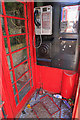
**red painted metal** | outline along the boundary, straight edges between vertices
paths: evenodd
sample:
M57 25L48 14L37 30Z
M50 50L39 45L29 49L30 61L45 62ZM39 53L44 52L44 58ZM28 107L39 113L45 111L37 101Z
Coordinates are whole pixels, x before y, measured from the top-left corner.
M63 75L62 86L61 93L62 97L67 98L67 99L72 98L73 91L75 83L77 73L76 75L76 72L67 70L64 70Z
M18 34L13 34L9 35L9 37L17 36L22 35L26 35L26 33L22 33ZM3 37L7 37L8 36L3 36Z
M31 44L30 49L31 53L30 51L31 56L31 60L32 66L31 64L32 68L33 78L33 83L36 90L36 84L35 79L36 81L35 71L36 73L35 69L34 58L33 47L33 43L32 30L33 29L32 26L32 17L34 13L33 11L32 13L32 9L34 12L34 4L33 0L31 1L33 2L27 2L27 8L28 12L27 10L28 15L28 19L29 19L28 23L28 27L32 29L29 29L29 34L30 32L29 36L30 40L30 46Z
M41 104L42 102L45 108L51 116L57 112L61 110L59 106L53 101L53 97L52 99L49 95L47 95L41 98L41 99L47 96L51 99L54 104L58 107L58 110L55 112L51 114L44 104L42 101Z
M30 99L31 96L35 90L35 84L34 69L34 63L33 58L32 47L31 43L32 45L31 24L31 16L28 15L28 19L27 17L27 13L26 12L27 10L30 15L31 13L31 3L28 3L28 4L24 2L24 16L26 17L22 18L17 17L13 16L10 16L6 15L5 5L3 1L2 3L3 13L3 15L0 15L2 17L4 17L4 24L5 26L6 36L3 36L2 44L3 46L2 52L3 54L2 59L3 57L3 64L2 62L3 70L4 78L3 82L5 86L6 84L6 88L8 96L10 100L9 103L10 103L13 114L13 118L14 117L21 111L28 99ZM30 74L30 82L29 80L31 88L30 90L24 97L20 102L19 97L19 92L29 83L27 82L18 92L17 86L16 82L17 84L17 82L25 73L17 80L16 81L14 69L25 62L26 61L28 61L29 65L29 69L28 71ZM26 33L24 33L13 35L9 35L7 20L7 18L11 18L16 19L25 20L25 23ZM10 37L14 36L18 36L20 35L26 35L26 39L27 47L23 48L22 48L13 52L11 50L10 41ZM24 49L27 48L28 59L14 67L13 62L12 54ZM13 73L14 82L16 90L16 95L14 95L14 94L12 86L13 84L11 83L10 72L10 71L14 72ZM7 38L8 47L9 51L9 54L6 54L6 52L4 42L4 38ZM7 56L10 56L10 60L12 69L10 70L9 69L7 60ZM16 105L15 97L17 94L18 104ZM30 45L29 47L28 41L28 35L29 35ZM29 49L30 47L31 52L30 50L31 56L29 56L29 55ZM29 28L29 33L28 33L27 29L27 25ZM32 71L33 78L31 75L31 69ZM30 65L30 58L31 60L31 68ZM28 21L28 26L27 23L27 19ZM32 80L33 82L33 87L32 84ZM27 6L28 8L28 9L26 8Z
M43 89L44 89L50 92L56 93L60 93L61 91L61 86L62 76L63 70L55 68L44 67L40 67L40 77L42 78L40 78L42 85Z
M3 47L2 42L3 37L2 39L3 36L2 35L1 20L0 18L0 35L1 33L0 38L0 53L1 51L0 56L0 95L1 99L0 100L4 101L2 103L2 105L0 105L0 110L2 114L2 116L0 117L4 118L4 116L2 112L2 107L6 108L5 109L5 112L8 118L13 118L13 113L11 108L10 101L7 91L6 85L4 81L4 77L2 65L3 62L2 59L3 61L2 57L3 59L2 52L3 48L2 50Z
M80 108L79 104L80 94L80 86L78 85L77 89L75 102L73 111L72 118L72 119L76 120L76 116L79 120L80 119L79 110L79 106ZM78 117L76 114L77 110L78 112Z
M22 33L18 34L15 34L9 35L9 37L17 36L22 35L26 35L26 33ZM8 36L5 35L2 37L6 38Z
M17 19L21 20L25 20L25 18L16 17L14 16L10 16L6 15L6 12L4 12L5 14L4 15L0 15L0 17L5 17L6 16L8 18ZM2 5L4 9L4 2L2 2Z
M36 50L33 46L33 36L35 35L34 31L35 27L34 22L34 2L26 2L25 4L25 0L23 2L20 0L16 0L24 4L24 16L26 17L22 18L13 16L10 16L6 15L5 5L4 2L2 3L3 13L5 15L0 15L0 17L2 17L4 18L4 22L6 34L6 36L2 36L2 54L3 61L2 65L3 69L3 77L4 75L3 84L4 89L5 87L6 94L5 92L7 101L8 99L9 107L7 105L7 110L10 117L15 117L22 109L27 101L28 100L29 100L31 96L36 89L41 87L46 90L53 93L65 93L61 91L61 84L63 77L64 79L62 84L63 88L64 86L63 91L66 91L66 84L63 85L64 82L66 81L68 84L68 80L72 80L72 78L74 82L75 80L75 74L74 77L68 76L69 77L65 76L62 69L53 68L42 66L37 65L36 62ZM23 87L18 91L16 82L22 77L25 73L16 81L14 69L25 62L28 61L29 66L30 80L30 84L31 88L30 90L24 97L20 102L19 98L19 94L18 94L23 88ZM17 34L9 35L7 20L7 18L11 18L15 19L24 20L25 22L25 27L26 33ZM20 49L13 52L11 52L10 39L10 37L14 36L18 36L20 35L26 35L26 39L27 47L23 48ZM27 48L28 58L28 59L22 62L21 63L14 67L13 63L12 54L24 49ZM10 75L10 71L14 71L13 72L14 83L16 88L16 95L15 95L14 94L12 86ZM8 47L9 51L9 54L6 54L6 52L4 44L4 38L7 38ZM10 60L12 69L10 70L9 69L7 60L7 56L10 56ZM15 97L17 94L18 102L18 106L17 104L16 106ZM28 35L29 35L30 45L29 47L28 41ZM31 77L31 71L32 69L33 76ZM27 29L27 25L29 29L29 33L28 33ZM33 85L32 87L31 79L33 80ZM71 91L69 92L72 93L72 89L67 88ZM35 36L34 38L34 47L35 45ZM30 57L29 54L29 49L30 47ZM30 58L31 60L31 68L30 65ZM72 94L70 94L66 96L68 97ZM73 85L71 86L74 86L74 83L72 82ZM1 27L1 22L0 25ZM24 85L25 86L27 83ZM27 22L28 20L28 24Z

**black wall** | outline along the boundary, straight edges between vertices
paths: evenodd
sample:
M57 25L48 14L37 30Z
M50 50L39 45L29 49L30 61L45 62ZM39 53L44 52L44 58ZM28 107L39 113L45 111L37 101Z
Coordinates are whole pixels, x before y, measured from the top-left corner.
M72 70L77 71L78 67L78 57L79 59L78 52L78 46L79 42L78 35L80 34L72 35L61 35L60 32L60 28L61 6L66 5L71 5L71 3L59 3L55 2L51 3L47 2L48 3L34 3L35 7L41 6L52 5L53 9L53 16L52 20L53 24L52 29L52 35L48 36L43 35L42 38L43 42L41 47L37 49L36 50L37 60L37 64L39 65L53 67L63 69ZM40 40L38 40L39 38L39 36L36 36L36 45L39 45ZM67 46L64 52L63 50L62 50L64 46L65 45ZM44 53L49 54L47 55L49 57L46 57L46 55L44 55ZM68 48L69 45L73 46L70 48ZM41 52L44 52L43 53L41 57ZM59 38L62 37L62 39ZM47 44L48 46L45 45ZM42 51L40 50L42 49ZM45 52L44 51L45 49Z

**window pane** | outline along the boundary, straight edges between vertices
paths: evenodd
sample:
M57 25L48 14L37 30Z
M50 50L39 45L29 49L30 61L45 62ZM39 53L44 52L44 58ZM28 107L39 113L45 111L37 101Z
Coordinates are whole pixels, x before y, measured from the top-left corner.
M17 80L17 86L19 91L30 79L30 76L28 71L18 82Z
M6 14L12 16L20 17L24 17L24 4L23 4L19 2L5 2Z
M3 35L6 35L4 22L4 18L2 16L1 21L2 27Z
M24 20L14 19L10 18L7 18L8 26L9 34L16 34L25 33L25 21Z
M4 38L5 47L6 51L6 54L8 54L8 47L7 42L7 38Z
M31 88L30 85L30 81L19 93L19 98L21 101L23 97L28 93ZM25 93L25 91L26 91L26 92Z
M12 53L13 61L14 66L18 65L20 63L25 60L27 60L27 49L23 49L25 50L20 50L20 51L13 54Z
M31 72L31 79L33 77L32 74L32 69Z
M21 48L26 47L26 42L25 35L22 35L18 36L10 37L11 50L12 51L14 51Z
M13 85L14 96L16 93L15 85Z
M33 80L31 78L31 82L33 88Z
M2 7L1 0L0 3L0 14L3 14Z
M7 56L8 64L10 70L11 68L10 57L11 56Z
M11 70L10 74L11 78L11 82L14 83L13 74Z
M27 61L18 67L14 69L16 78L16 80L23 74L27 71L29 70L28 63Z
M17 96L15 96L16 106L18 103Z
M29 49L29 57L31 57L30 52L30 46Z
M32 68L31 63L31 58L30 61L30 68Z
M28 46L30 46L29 34L28 35Z
M2 110L4 118L7 118L7 115L4 107L3 105Z

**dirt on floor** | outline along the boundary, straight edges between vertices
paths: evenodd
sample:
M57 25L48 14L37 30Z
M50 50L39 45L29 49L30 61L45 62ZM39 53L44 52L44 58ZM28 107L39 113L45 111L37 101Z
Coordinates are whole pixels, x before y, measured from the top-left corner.
M22 118L31 118L35 119L36 118L42 120L40 119L47 118L51 119L56 118L63 118L68 119L66 118L71 119L72 117L72 110L71 106L69 106L68 102L64 99L62 99L54 97L55 96L44 91L42 95L41 95L36 91L34 95L29 102L22 112L19 118L19 119Z

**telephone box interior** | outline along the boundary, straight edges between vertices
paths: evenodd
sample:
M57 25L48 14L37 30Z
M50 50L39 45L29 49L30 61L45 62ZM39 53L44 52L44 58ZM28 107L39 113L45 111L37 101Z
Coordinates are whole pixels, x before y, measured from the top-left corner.
M75 9L76 7L77 9L77 5L72 5L69 3L43 3L42 5L46 6L47 5L51 5L52 7L52 34L50 35L46 34L46 35L41 34L42 36L42 38L41 38L39 34L37 35L36 33L36 46L39 46L36 50L37 55L37 63L38 65L47 66L51 67L64 69L76 71L78 68L78 61L79 57L78 53L78 49L79 39L78 41L79 29L78 25L79 23L79 13L77 13ZM72 24L73 28L70 28L70 24ZM40 4L35 4L35 8L37 6ZM71 10L76 12L74 13L68 10ZM40 46L41 39L42 39L42 44ZM70 18L71 14L73 14L72 19L71 16ZM73 23L69 23L70 20ZM76 19L73 19L73 15L74 17ZM74 30L71 30L72 29Z
M32 2L24 2L27 0L15 0L18 2L4 2L4 0L0 4L1 8L0 13L0 25L2 44L2 62L0 66L2 66L2 74L3 78L2 87L2 101L0 107L2 110L2 117L5 118L13 118L17 116L23 109L24 107L32 97L36 90L48 92L52 95L57 94L61 95L63 99L67 100L71 99L75 102L75 98L77 99L80 97L76 98L76 94L79 84L80 64L79 60L80 60L79 56L80 52L79 48L80 42L80 3L75 1L76 2L33 2L33 0L30 1ZM10 5L14 5L11 8ZM13 7L15 10L13 12ZM16 4L16 8L15 8L15 4ZM32 106L28 106L28 108L30 107ZM77 101L76 104L78 104Z

